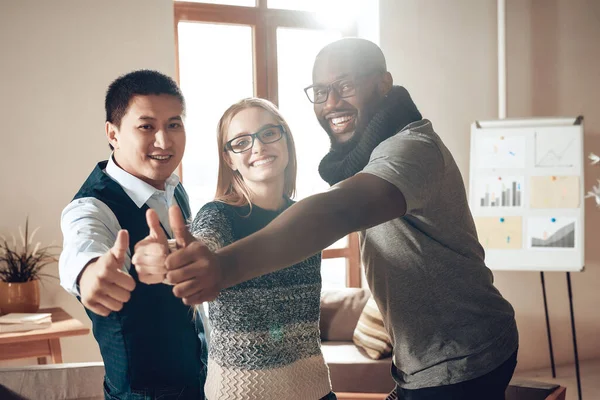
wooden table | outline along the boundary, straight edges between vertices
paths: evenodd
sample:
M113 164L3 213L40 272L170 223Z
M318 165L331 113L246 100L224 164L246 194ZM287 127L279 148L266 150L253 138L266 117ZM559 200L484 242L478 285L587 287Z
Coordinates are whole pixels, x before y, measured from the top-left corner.
M52 324L49 328L20 332L4 333L0 334L0 360L9 360L33 357L37 357L38 364L46 364L46 357L51 357L52 363L62 363L62 356L60 342L60 338L81 335L87 335L90 330L81 322L71 316L61 308L50 308L46 309L39 309L39 313L52 313Z

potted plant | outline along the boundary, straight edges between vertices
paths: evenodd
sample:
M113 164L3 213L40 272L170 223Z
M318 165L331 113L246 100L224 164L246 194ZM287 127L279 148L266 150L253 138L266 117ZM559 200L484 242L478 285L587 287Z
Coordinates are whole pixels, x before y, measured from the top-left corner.
M41 247L40 241L33 245L34 237L39 228L36 228L30 236L27 217L25 227L25 232L19 227L21 246L18 246L14 234L10 244L4 236L0 240L0 312L5 313L17 312L24 313L35 313L39 309L40 301L40 292L39 283L42 276L51 276L43 273L42 269L47 265L58 260L52 250L56 246Z

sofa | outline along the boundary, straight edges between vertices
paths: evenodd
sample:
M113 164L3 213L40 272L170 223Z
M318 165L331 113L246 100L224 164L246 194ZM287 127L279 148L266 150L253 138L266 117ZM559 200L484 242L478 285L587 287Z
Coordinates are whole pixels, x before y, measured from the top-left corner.
M391 356L376 360L371 358L361 349L352 342L353 334L361 314L371 294L368 290L359 288L344 288L338 289L323 290L321 296L321 313L320 326L323 356L329 367L333 390L337 393L379 394L375 398L381 398L381 395L388 393L394 389L395 385L391 375Z
M104 400L102 385L104 370L103 363L66 363L68 364L45 365L11 368L0 368L0 399L7 400ZM565 400L566 389L557 385L513 380L506 393L506 400ZM385 399L385 395L350 393L337 392L339 400L348 400Z
M352 342L353 334L363 309L371 295L368 290L357 288L346 288L342 289L323 290L321 297L321 318L320 322L322 349L325 360L329 366L332 386L339 400L374 400L395 399L395 395L391 394L395 385L391 375L391 357L374 360ZM565 400L566 388L553 384L520 380L514 377L506 392L506 400Z
M321 317L320 324L323 356L329 367L332 386L339 400L384 400L395 386L391 376L391 356L376 360L369 357L353 343L352 339L355 328L365 305L371 295L368 290L355 288L324 290L321 297ZM103 385L104 367L102 363L76 363L41 365L13 368L0 368L0 399L5 400L103 400ZM565 388L552 384L513 381L507 391L507 400L565 400Z

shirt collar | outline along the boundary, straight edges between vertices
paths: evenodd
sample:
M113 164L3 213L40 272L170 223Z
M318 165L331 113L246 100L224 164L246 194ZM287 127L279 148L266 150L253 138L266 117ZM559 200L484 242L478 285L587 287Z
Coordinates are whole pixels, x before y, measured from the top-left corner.
M136 205L140 208L155 194L166 193L169 198L173 196L175 187L179 184L179 177L173 173L165 182L165 190L162 191L155 188L151 185L134 176L117 166L113 159L113 155L111 154L106 167L105 171L107 175L117 182L124 190Z

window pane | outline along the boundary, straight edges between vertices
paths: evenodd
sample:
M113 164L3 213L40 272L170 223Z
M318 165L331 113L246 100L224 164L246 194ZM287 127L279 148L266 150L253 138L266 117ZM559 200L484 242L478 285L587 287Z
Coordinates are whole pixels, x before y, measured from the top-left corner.
M218 167L218 158L216 136L216 130L219 118L230 105L242 98L253 96L253 69L252 30L249 26L179 22L178 28L180 83L187 103L186 131L187 135L186 151L182 163L182 173L185 186L190 198L190 205L194 216L201 206L213 199L216 187Z
M364 14L368 15L372 13L372 9L377 6L376 1L370 0L267 0L267 5L269 8L278 9L304 11L315 13L318 21L330 29L346 29L351 27L351 25L361 19Z
M318 166L323 156L328 152L330 145L329 138L318 122L313 111L313 107L302 89L312 83L312 69L315 57L322 47L342 37L338 31L324 31L284 28L277 28L278 77L279 101L280 109L290 126L296 146L298 163L297 186L297 198L299 199L328 189L328 184L322 180L318 172Z
M268 0L267 2L268 8L275 8L280 9L295 10L310 11L314 12L318 11L323 8L324 3L331 2L332 0ZM334 0L332 2L340 3L340 0Z
M251 7L255 7L256 5L256 0L174 0L177 1L185 1L199 3L217 4L224 5L244 6Z
M267 4L268 8L284 9L289 10L297 10L315 12L332 12L336 10L340 13L345 13L345 9L355 7L358 0L267 0Z
M342 288L346 287L346 259L342 258L337 258L333 259L323 259L321 265L322 287L323 289L327 289Z
M318 122L313 111L313 107L302 89L312 83L312 69L315 57L322 47L335 40L341 38L341 33L337 31L327 31L287 28L277 28L277 35L279 108L288 122L293 135L296 147L298 164L297 183L297 200L325 190L330 186L322 180L318 172L318 166L323 156L328 152L330 145L329 138ZM337 282L344 286L346 281L345 258L323 260L323 277L330 283ZM342 238L329 248L342 248L347 246L347 238ZM340 265L339 269L330 265Z

